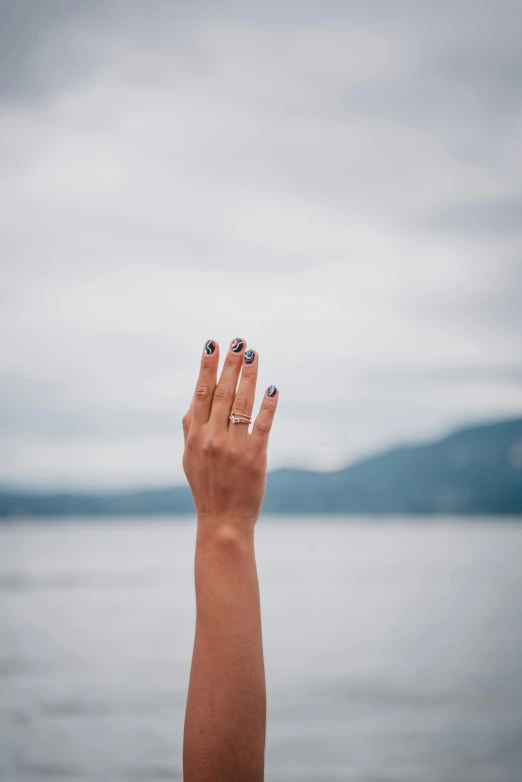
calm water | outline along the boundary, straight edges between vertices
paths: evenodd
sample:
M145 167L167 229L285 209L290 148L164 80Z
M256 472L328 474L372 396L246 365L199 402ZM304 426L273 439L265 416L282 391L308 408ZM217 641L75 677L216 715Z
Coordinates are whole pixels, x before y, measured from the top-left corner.
M522 778L522 525L497 521L471 523L338 520L281 521L267 518L258 524L257 545L261 585L268 692L267 782L290 780L381 782L520 782ZM176 522L143 520L124 522L90 521L0 526L0 778L9 782L45 780L181 780L182 727L194 621L192 570L194 527L191 520Z

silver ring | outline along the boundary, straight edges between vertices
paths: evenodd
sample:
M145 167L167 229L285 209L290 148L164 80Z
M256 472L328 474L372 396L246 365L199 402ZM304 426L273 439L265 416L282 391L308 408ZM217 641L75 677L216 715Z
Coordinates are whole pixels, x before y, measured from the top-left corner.
M245 424L249 425L251 422L251 418L247 416L236 416L232 411L230 415L229 416L229 420L234 424Z

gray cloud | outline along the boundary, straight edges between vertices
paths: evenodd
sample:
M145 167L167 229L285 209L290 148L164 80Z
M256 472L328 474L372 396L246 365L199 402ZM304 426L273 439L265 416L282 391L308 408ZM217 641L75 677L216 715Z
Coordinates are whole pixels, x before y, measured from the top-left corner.
M441 212L435 219L435 223L441 227L454 230L465 231L475 235L511 235L520 236L522 232L522 192L507 197L491 199L485 199L456 205Z
M275 382L282 391L277 426L272 438L271 465L302 464L328 469L393 441L429 436L456 423L520 413L521 285L520 240L522 169L517 152L522 118L518 2L328 2L324 3L96 2L0 2L0 187L2 274L0 325L7 338L0 362L0 481L59 485L160 483L181 477L179 420L189 403L203 341L212 336L226 349L227 340L240 333L260 352L260 387Z
M104 13L103 4L94 0L88 3L75 0L48 0L44 3L33 0L0 0L0 96L5 103L32 102L47 102L56 91L72 87L95 70L98 58L92 58L96 47L90 46L87 52L81 45L82 37L100 12Z

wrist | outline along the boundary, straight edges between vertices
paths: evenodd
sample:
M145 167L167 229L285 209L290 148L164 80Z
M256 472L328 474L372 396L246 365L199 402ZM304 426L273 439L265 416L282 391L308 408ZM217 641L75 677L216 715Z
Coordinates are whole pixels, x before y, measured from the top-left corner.
M254 542L254 524L248 522L229 519L220 519L216 517L202 517L198 516L197 526L196 547L198 549L213 548L226 550L235 548L239 549L252 547Z
M198 525L195 555L195 571L196 603L199 611L231 599L236 600L239 594L244 588L245 579L256 578L256 571L253 528L242 524L221 523L209 524L203 528Z

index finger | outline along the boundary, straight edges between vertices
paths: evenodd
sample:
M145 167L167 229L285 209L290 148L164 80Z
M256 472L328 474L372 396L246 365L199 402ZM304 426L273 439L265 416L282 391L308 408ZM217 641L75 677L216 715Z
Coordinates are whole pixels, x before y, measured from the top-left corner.
M215 341L211 340L206 341L201 360L200 371L194 394L194 399L192 419L191 425L198 427L205 423L209 420L213 397L216 386L217 371L219 356L219 347Z

